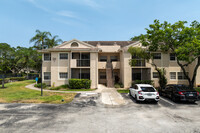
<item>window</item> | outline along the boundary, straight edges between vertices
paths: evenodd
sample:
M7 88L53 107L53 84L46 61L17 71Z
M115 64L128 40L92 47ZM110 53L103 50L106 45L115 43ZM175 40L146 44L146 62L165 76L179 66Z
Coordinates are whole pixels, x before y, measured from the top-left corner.
M68 53L60 53L60 59L63 60L67 60L68 58Z
M71 44L71 47L78 47L78 43L74 42Z
M161 59L161 53L153 53L153 59Z
M176 79L176 72L170 72L170 79Z
M81 59L85 59L89 60L90 58L90 53L81 53Z
M107 56L100 56L100 59L98 59L102 62L106 62L107 60Z
M80 74L79 75L79 79L90 79L90 73L82 73Z
M111 56L110 59L111 57L111 62L116 61L118 61L118 57L116 56Z
M68 79L68 73L66 72L61 72L59 73L60 79Z
M143 92L155 92L156 90L152 87L139 87L141 88Z
M153 78L159 78L158 72L153 72Z
M170 53L170 61L175 61L176 59L175 54L174 53Z
M183 72L178 72L178 79L186 79L186 77L185 77ZM188 72L187 73L188 75Z
M100 79L106 79L106 73L104 72L100 72Z
M44 61L51 61L51 53L45 53L44 56Z
M51 72L44 72L44 80L50 80L51 78Z

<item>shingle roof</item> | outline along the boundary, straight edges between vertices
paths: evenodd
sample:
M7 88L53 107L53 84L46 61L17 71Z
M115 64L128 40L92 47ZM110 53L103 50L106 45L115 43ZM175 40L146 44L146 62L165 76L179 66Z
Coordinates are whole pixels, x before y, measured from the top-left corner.
M137 41L82 41L84 42L94 46L98 46L96 45L99 44L103 46L107 46L118 45L122 47L128 46L129 45Z
M138 41L82 41L96 47L99 43L101 46L107 46L118 45L122 47L124 47L136 42Z

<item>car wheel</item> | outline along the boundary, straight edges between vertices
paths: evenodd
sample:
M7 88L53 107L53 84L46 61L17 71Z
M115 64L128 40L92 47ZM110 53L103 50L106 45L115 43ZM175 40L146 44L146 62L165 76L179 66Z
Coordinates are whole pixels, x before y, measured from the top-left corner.
M132 97L131 92L129 89L129 96Z
M135 98L136 102L139 102L136 95L135 94Z
M194 104L196 102L197 101L192 101L190 102Z
M160 91L159 90L159 95L162 96L163 96L162 92Z
M171 98L173 102L176 102L175 96L173 95L171 95Z

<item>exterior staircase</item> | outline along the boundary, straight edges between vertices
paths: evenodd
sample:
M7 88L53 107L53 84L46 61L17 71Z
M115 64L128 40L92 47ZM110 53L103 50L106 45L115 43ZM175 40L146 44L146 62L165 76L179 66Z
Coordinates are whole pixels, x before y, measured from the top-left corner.
M113 76L112 63L111 62L107 62L106 67L106 77L107 83L107 87L114 87L114 81L113 78L114 80Z

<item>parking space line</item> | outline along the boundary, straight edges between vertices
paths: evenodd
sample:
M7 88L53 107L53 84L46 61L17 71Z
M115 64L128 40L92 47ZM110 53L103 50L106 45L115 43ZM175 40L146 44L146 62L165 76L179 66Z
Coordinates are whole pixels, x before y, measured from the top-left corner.
M168 101L163 98L160 97L160 99L161 99L166 102L172 105L174 105L172 102Z

